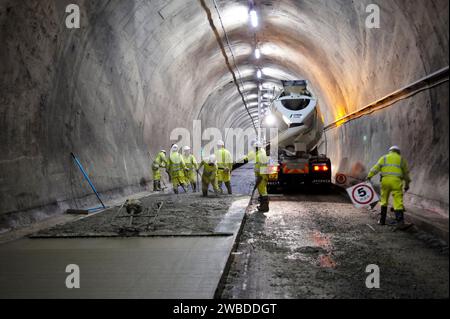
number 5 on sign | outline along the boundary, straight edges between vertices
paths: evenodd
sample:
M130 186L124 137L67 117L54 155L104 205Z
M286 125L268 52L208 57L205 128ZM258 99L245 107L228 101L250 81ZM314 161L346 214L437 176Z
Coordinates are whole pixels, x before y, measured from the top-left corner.
M347 189L347 193L348 193L355 207L360 208L365 207L375 202L379 201L379 198L373 187L371 183L365 182L354 186Z

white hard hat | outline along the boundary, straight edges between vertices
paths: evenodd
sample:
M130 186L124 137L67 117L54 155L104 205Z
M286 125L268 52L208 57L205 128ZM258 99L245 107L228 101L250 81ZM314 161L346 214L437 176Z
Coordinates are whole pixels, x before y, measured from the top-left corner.
M257 148L262 148L263 146L262 142L258 141L257 140L254 144L254 147Z
M395 146L390 147L389 151L392 152L390 151L395 151L400 153L400 148L398 146L394 145Z
M179 150L179 146L177 144L173 144L171 148L171 152L177 152Z
M223 140L219 140L217 143L217 146L221 147L225 146L225 144Z
M208 159L208 163L216 163L216 156L214 155L210 155Z
M159 151L165 153L166 153L166 150L162 149L162 150Z
M189 151L192 149L188 146L184 146L183 149L183 151Z

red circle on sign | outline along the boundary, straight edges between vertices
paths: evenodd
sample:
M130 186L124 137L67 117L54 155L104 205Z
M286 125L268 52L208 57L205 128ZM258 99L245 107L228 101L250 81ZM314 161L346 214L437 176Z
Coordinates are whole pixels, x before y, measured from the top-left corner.
M371 188L365 185L362 185L358 187L353 188L352 196L355 202L357 202L359 204L364 205L370 203L374 197L374 193ZM369 192L371 195L368 201L364 202L361 202L356 199L355 195L355 191L358 189L360 189L360 187L366 188L370 191Z
M336 182L339 184L345 184L347 180L346 176L343 174L337 174L336 177Z

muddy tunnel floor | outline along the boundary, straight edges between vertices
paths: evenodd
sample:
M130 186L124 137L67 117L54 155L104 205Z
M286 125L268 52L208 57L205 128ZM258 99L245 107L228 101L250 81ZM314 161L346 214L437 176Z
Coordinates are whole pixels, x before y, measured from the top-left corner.
M263 214L251 210L247 217L222 293L221 298L405 298L449 298L448 285L449 270L448 247L443 249L437 245L431 245L423 240L423 234L412 230L408 232L394 231L392 226L378 226L376 222L376 214L355 209L342 194L331 192L327 194L307 194L275 195L271 200L271 209L269 213ZM380 289L370 289L366 288L366 267L370 264L376 264L380 270Z
M132 220L124 207L118 206L88 217L34 233L29 237L34 238L69 237L94 237L127 236L192 235L206 235L215 233L215 229L234 201L239 200L243 196L233 195L212 196L205 198L198 193L179 194L170 194L154 195L139 199L143 208L141 213L134 215Z

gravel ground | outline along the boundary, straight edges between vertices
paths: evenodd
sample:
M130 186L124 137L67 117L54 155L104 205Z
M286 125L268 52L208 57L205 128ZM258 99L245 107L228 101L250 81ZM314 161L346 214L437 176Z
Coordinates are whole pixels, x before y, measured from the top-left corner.
M248 215L221 298L448 298L449 267L448 248L443 248L440 242L422 233L414 232L414 227L407 232L396 231L390 226L381 227L376 224L376 214L355 209L344 196L331 191L327 194L303 194L274 196L271 200L271 209L269 213L263 214L251 211ZM380 269L380 289L369 289L364 285L368 275L365 271L368 264L377 264Z
M207 198L201 197L199 193L178 195L170 194L151 196L140 199L144 207L150 209L147 211L143 211L139 217L135 217L133 221L133 227L138 229L140 234L153 235L171 235L212 233L228 210L232 202L240 198L240 195L232 196L225 195L221 196L211 196ZM48 237L55 236L71 237L109 235L119 233L123 235L137 235L133 232L122 232L123 228L128 226L130 219L124 208L119 212L119 207L115 207L103 212L75 221L60 225L44 230L32 235ZM162 203L161 210L156 214L158 204Z

